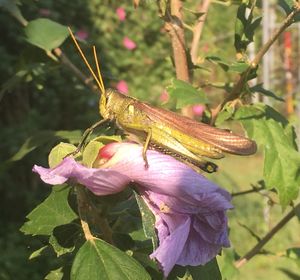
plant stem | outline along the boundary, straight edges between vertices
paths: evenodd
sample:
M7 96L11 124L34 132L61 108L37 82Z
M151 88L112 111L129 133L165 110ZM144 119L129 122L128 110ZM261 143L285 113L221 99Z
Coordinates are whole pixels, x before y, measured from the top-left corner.
M300 211L300 203L294 207L288 214L279 221L277 225L266 234L253 248L235 263L235 267L239 268L245 264L257 254L258 254L263 247L277 232L295 216L296 216L297 211Z
M201 15L198 19L193 31L193 37L191 45L191 51L190 51L192 62L195 64L197 64L198 53L199 45L200 40L204 25L207 15L208 10L211 2L211 0L204 0L202 4L200 6L198 10L200 10L198 11L205 14L203 15Z
M97 225L101 227L100 228L102 233L103 240L113 245L112 232L108 223L106 219L99 214L99 212L91 202L89 197L88 196L84 187L79 185L76 186L77 198L78 208L81 224L86 240L91 240L95 239L90 230L88 222L88 216L91 216L91 220Z
M297 3L294 10L288 15L280 27L274 33L264 45L263 45L249 65L248 69L244 71L228 96L224 99L222 103L217 106L212 112L211 124L215 124L214 123L218 114L223 108L226 103L233 100L238 98L243 92L243 88L248 80L248 76L251 70L256 68L265 54L286 28L288 28L293 22L295 17L300 11L300 4Z
M92 240L95 238L94 237L91 232L87 221L87 211L88 207L87 196L85 192L85 190L83 186L77 185L76 188L77 199L79 215L82 227L86 240Z
M171 40L173 52L173 55L175 66L176 75L177 79L182 80L188 82L190 81L188 66L187 58L186 54L185 41L184 30L182 22L182 15L181 11L182 7L182 2L179 0L171 0L170 5L171 9L166 11L167 15L165 25L165 30L169 33Z
M88 77L79 70L70 60L63 52L60 48L57 48L53 50L53 53L59 58L61 63L74 73L85 85L89 87L90 90L98 93L98 89L93 83L93 79L90 77Z
M265 187L261 187L257 188L258 187L254 187L251 189L239 192L232 193L231 196L233 197L247 194L255 192L258 192L262 190L265 190Z

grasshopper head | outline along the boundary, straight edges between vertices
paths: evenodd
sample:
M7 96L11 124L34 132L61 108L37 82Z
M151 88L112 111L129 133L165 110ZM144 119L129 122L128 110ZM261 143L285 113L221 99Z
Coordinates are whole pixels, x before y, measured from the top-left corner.
M104 119L114 119L116 114L118 114L119 111L122 106L123 102L126 97L122 94L115 90L111 89L107 89L101 95L99 107L100 111L100 113Z

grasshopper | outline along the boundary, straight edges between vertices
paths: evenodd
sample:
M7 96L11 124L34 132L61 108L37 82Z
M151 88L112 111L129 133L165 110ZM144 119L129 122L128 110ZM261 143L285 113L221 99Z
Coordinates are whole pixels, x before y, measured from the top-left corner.
M149 148L157 150L170 155L198 169L199 168L209 173L217 171L217 165L204 159L206 158L219 159L225 156L223 152L239 155L250 155L256 152L257 147L255 142L245 137L237 135L227 130L216 128L200 122L185 117L174 112L152 106L146 103L125 95L113 89L105 89L96 52L95 46L93 46L94 55L98 77L87 60L75 38L71 30L69 29L72 38L78 50L98 85L101 92L99 110L103 119L84 132L83 140L78 147L80 151L84 142L94 128L106 122L115 122L117 126L126 132L132 134L140 140L143 144L143 156L146 167L148 165L146 153Z

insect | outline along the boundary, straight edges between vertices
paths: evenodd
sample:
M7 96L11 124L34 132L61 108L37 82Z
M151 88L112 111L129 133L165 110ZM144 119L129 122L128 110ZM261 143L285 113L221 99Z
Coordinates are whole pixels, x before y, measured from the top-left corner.
M115 122L119 128L137 137L143 144L143 156L146 166L148 166L146 154L148 148L159 150L195 167L210 173L217 171L217 165L211 162L206 160L206 158L219 159L225 156L223 152L239 155L250 155L256 152L256 143L248 138L234 134L227 130L216 128L180 115L171 111L155 107L131 97L125 95L113 89L105 89L100 70L95 47L93 46L94 55L98 77L95 73L87 60L75 38L71 30L69 29L72 38L85 63L96 81L101 92L99 107L100 113L103 119L84 132L83 140L78 147L79 151L81 149L85 140L94 128L106 122Z

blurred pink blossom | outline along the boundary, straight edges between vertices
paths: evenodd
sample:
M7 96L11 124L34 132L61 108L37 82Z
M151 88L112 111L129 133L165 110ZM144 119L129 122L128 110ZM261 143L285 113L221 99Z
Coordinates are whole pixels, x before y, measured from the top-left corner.
M117 83L116 88L119 92L120 92L124 94L128 94L128 86L126 82L127 81L121 80Z
M163 90L159 98L161 102L168 102L169 98L169 93L165 90Z
M42 9L38 9L40 10L38 11L41 16L46 16L44 17L50 16L51 12L50 10L45 8L40 8Z
M75 34L78 39L82 40L86 40L88 38L89 34L88 32L83 29L79 29L81 30L78 30Z
M195 105L192 107L193 113L195 116L202 116L202 115L205 110L205 106L201 104L196 104L198 105Z
M116 9L116 13L120 21L124 21L126 18L126 12L124 8L123 7L119 7Z
M136 43L127 37L124 37L123 42L124 47L129 50L134 50L136 47Z

